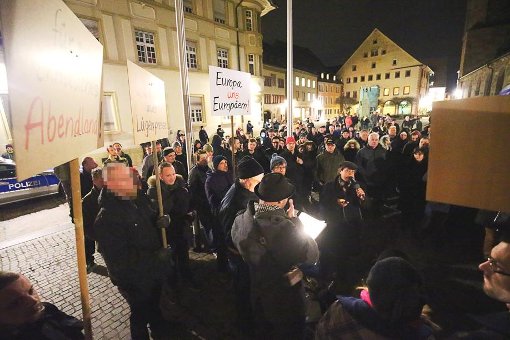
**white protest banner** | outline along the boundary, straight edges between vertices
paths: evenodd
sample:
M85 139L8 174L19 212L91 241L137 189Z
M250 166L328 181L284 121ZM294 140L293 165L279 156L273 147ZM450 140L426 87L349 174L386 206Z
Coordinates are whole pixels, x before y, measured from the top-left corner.
M209 72L211 99L211 111L213 116L249 115L251 103L251 74L249 73L211 66L209 66Z
M6 58L6 66L14 145L18 180L23 179L42 171L68 161L97 148L97 141L99 125L103 47L64 3L59 0L13 0L0 2L3 40Z
M166 111L165 86L163 81L141 67L128 60L127 65L133 127L134 143L138 144L168 137L168 123Z

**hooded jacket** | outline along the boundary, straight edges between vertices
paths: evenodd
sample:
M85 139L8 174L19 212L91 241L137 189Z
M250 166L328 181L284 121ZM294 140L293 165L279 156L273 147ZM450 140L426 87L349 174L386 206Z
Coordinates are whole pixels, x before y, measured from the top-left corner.
M299 219L290 219L283 209L255 213L254 202L249 202L247 208L243 214L237 216L232 227L232 237L234 244L250 268L252 302L255 310L262 308L265 317L275 323L287 323L293 320L304 319L305 313L304 289L301 281L291 287L285 275L292 267L302 263L313 264L318 260L319 251L316 242L301 231Z

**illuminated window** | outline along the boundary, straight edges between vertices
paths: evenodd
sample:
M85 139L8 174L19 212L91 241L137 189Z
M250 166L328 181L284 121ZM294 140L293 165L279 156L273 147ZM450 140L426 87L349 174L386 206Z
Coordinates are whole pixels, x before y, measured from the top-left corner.
M219 48L217 50L217 57L218 67L224 68L228 68L228 51L227 49Z
M197 54L196 45L194 42L186 41L186 57L187 65L189 69L196 69L198 68L197 61Z
M255 59L254 54L248 54L248 61L249 73L253 75L255 74Z
M311 93L307 93L307 100L310 101L311 101Z
M253 11L251 10L247 10L245 11L246 29L248 31L253 31Z
M103 126L106 133L116 132L120 131L120 120L118 107L117 103L116 92L103 92L102 111L103 117Z
M410 86L404 86L403 90L403 94L406 95L408 95L410 92Z
M205 118L203 114L203 97L201 96L190 96L190 103L191 119L192 123L205 123L204 118Z
M302 77L301 80L301 86L304 87L305 87L306 81L305 83L305 78Z
M312 83L312 88L316 88L316 82L315 79Z
M383 93L384 96L389 96L389 88L384 88Z
M154 38L154 34L149 32L140 31L136 30L135 33L135 37L137 48L138 61L144 63L153 64L157 64L156 55L156 51Z
M295 77L295 85L298 86L299 86L300 82L299 81L299 77Z
M311 80L309 79L307 79L307 87L309 87L310 89L311 85Z
M394 87L393 90L393 95L399 95L399 87Z

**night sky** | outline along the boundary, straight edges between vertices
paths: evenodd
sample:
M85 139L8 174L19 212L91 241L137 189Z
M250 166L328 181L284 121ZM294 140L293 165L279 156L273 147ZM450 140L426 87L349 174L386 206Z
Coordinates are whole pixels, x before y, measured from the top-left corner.
M465 16L466 0L298 0L293 0L293 34L294 44L308 48L314 52L326 66L341 65L355 50L372 31L377 28L401 47L419 60L429 58L448 57L448 84L454 83L459 65ZM262 26L264 41L271 42L278 40L286 41L286 0L272 0L278 8L265 15L262 19Z

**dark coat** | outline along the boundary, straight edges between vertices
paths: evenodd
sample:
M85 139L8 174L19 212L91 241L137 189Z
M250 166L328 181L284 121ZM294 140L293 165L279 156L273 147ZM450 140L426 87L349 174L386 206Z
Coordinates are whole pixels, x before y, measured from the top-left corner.
M233 183L232 175L230 173L222 171L207 171L207 178L205 184L205 188L207 199L211 208L211 212L216 216L219 211L221 203L223 198Z
M199 210L210 210L209 202L208 202L205 190L205 184L207 176L207 171L209 171L209 167L206 165L202 166L197 164L190 171L188 181L188 185L190 190L191 196L191 203L193 208Z
M149 199L143 193L139 193L137 198L133 200L121 200L108 191L106 187L101 192L99 199L100 210L94 225L98 244L107 267L112 283L122 289L142 299L148 299L153 289L161 285L170 273L172 269L171 255L169 249L162 249L161 234L155 225L156 217L155 211L151 208Z
M174 166L174 168L176 173L182 176L185 181L187 182L188 178L188 171L186 166L181 162L177 160L176 159L172 165Z
M255 213L254 202L250 202L244 213L236 217L232 229L232 240L250 269L252 301L255 311L261 311L266 319L279 326L305 319L305 313L304 287L301 281L291 287L285 275L292 267L302 263L313 264L318 260L318 247L314 240L304 234L299 226L299 220L288 218L283 209L259 213ZM259 242L263 237L264 243Z
M386 157L387 151L380 144L374 149L369 146L363 147L357 154L356 159L356 163L359 167L359 171L368 185L371 186L383 186L387 178L387 166Z
M93 183L91 173L84 170L80 173L80 180L81 198L82 198L89 193L93 186Z
M249 201L256 201L258 198L255 193L248 190L241 185L237 179L227 192L221 202L219 215L220 222L224 229L226 237L227 246L233 247L231 232L232 226L236 217L240 212L245 210Z
M94 223L98 214L100 209L98 199L99 199L100 191L97 187L93 187L85 196L82 200L82 206L83 224L85 236L93 240L97 239L96 238L94 230Z
M415 160L413 155L408 155L405 163L401 170L400 176L398 177L399 181L398 185L400 193L399 202L399 209L402 211L404 220L409 222L423 217L426 203L426 184L424 177L427 171L428 163L427 158L424 158L422 162L418 162Z
M207 133L205 129L201 129L199 132L199 138L202 144L206 144L209 140L208 134Z
M303 165L296 163L297 158L303 159L303 156L298 151L296 147L294 154L287 149L279 155L284 158L287 162L286 176L292 184L296 185L296 190L300 191L303 189L304 169Z
M250 156L254 158L262 167L263 168L265 173L266 173L270 172L269 165L269 161L262 151L257 147L252 155L249 151L250 150L245 150L242 155L241 159L245 156Z
M172 185L167 185L160 179L163 208L163 212L169 215L171 222L167 232L169 239L183 236L186 229L189 225L189 216L188 214L191 210L190 206L191 196L186 188L186 183L182 176L177 175L175 183ZM157 190L154 176L149 179L149 188L146 195L153 201L153 207L157 207Z

